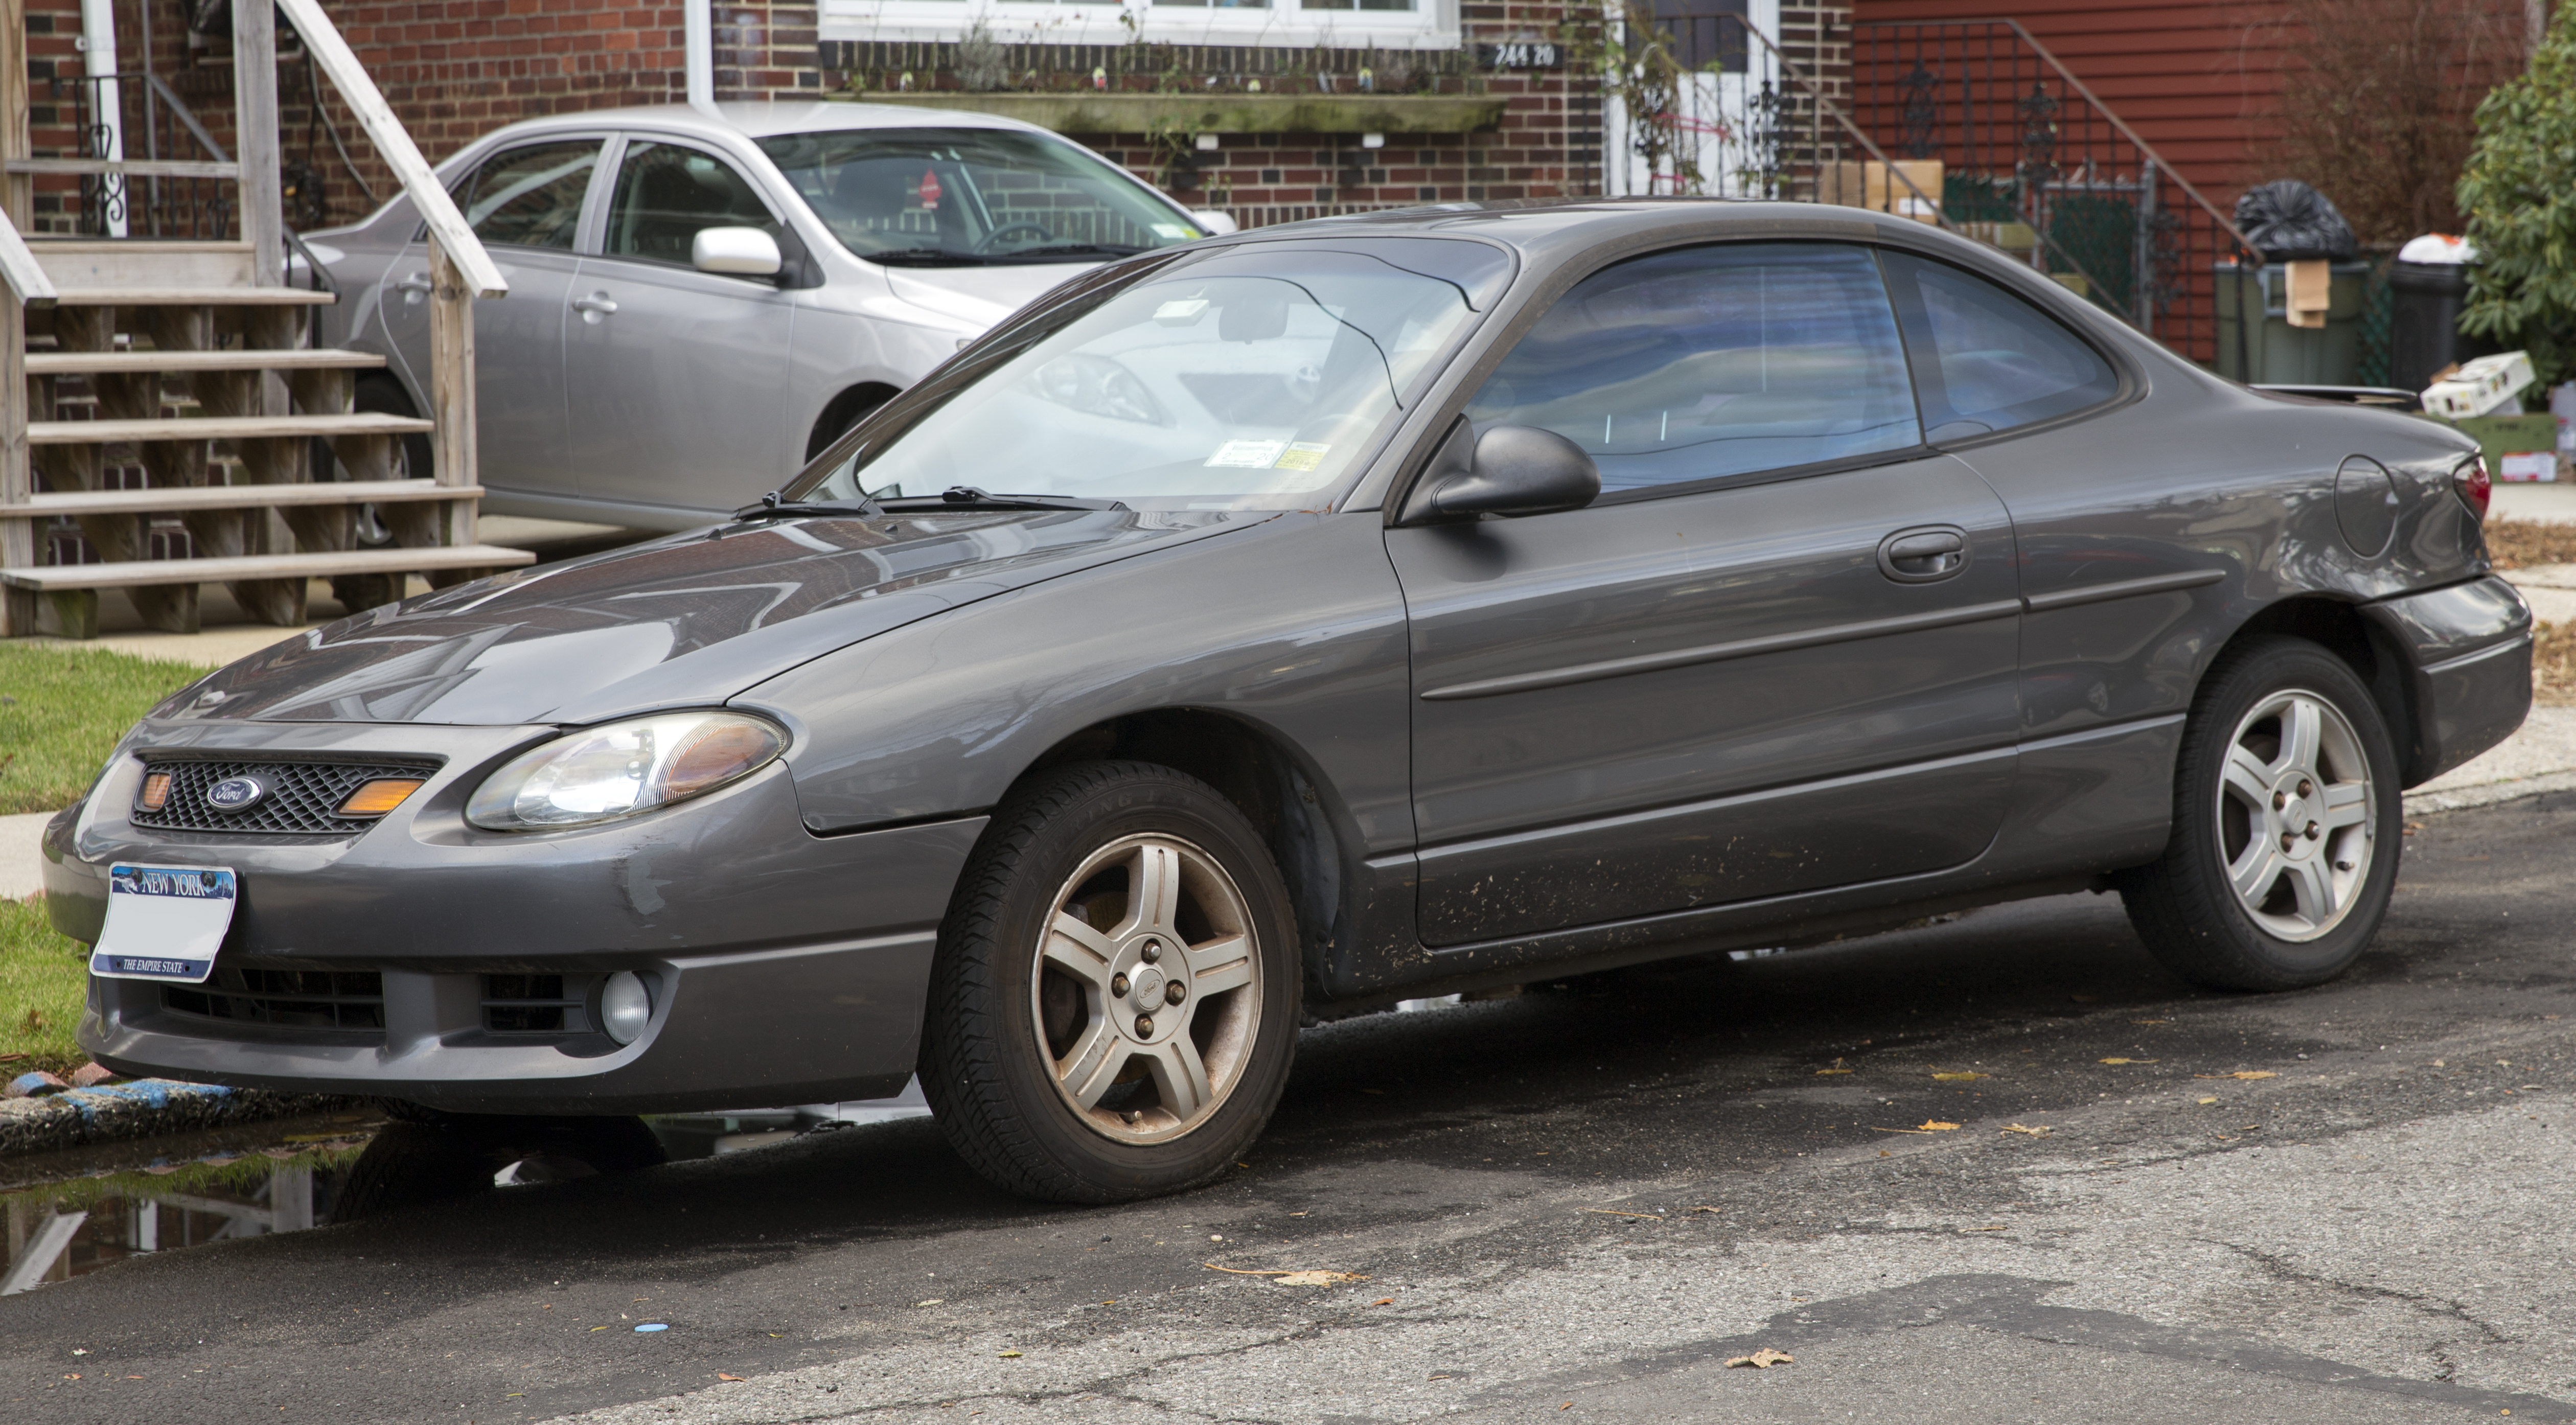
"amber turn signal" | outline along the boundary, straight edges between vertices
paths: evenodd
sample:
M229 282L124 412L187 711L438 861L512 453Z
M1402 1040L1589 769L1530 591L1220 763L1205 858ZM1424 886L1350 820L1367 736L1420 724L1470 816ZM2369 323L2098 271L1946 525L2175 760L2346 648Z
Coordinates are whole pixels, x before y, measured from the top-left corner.
M338 815L351 818L382 816L395 808L423 784L423 779L403 778L374 779L360 786L339 806Z
M138 809L146 811L159 811L166 805L174 776L166 772L152 772L145 777L137 802Z

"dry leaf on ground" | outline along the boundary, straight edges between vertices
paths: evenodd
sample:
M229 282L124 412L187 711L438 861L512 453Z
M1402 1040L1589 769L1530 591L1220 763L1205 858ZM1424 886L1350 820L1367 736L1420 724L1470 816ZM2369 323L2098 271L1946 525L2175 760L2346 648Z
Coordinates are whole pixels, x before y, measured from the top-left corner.
M717 1379L721 1381L738 1382L744 1381L746 1378L728 1373L718 1372Z
M2149 1064L2159 1062L2155 1059L2138 1059L2123 1057L2107 1057L2098 1061L2106 1065L2115 1065Z
M2046 1137L2054 1130L2051 1126L2028 1126L2017 1123L2006 1125L1998 1131L2005 1133L2015 1133L2035 1137Z
M1935 1080L1949 1082L1972 1081L1986 1079L1992 1076L1980 1072L1970 1071L1956 1071L1952 1072L1935 1072L1931 1075Z
M1962 1126L1955 1122L1940 1121L1934 1120L1923 1123L1917 1131L1926 1132L1953 1131L1958 1129Z
M1768 1347L1759 1349L1749 1355L1728 1359L1725 1364L1728 1368L1749 1367L1756 1369L1764 1369L1777 1364L1794 1363L1794 1357L1785 1352Z
M1827 1068L1814 1071L1817 1076L1851 1075L1854 1071L1848 1068Z
M1368 1276L1322 1269L1286 1270L1252 1270L1225 1268L1212 1263L1203 1264L1207 1269L1228 1274L1272 1278L1276 1284L1287 1286L1324 1286L1369 1280Z

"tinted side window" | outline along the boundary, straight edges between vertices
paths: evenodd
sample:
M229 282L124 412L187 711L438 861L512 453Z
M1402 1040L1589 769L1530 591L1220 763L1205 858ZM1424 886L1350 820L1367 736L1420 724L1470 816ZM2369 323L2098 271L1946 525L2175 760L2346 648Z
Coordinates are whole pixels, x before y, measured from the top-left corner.
M626 149L613 190L604 247L606 254L689 265L696 233L709 227L754 227L778 237L782 227L752 186L730 164L699 150L666 143L635 140Z
M507 150L483 162L456 191L456 198L473 232L485 243L570 250L574 244L583 201L600 154L601 140L583 139L533 145Z
M1911 354L1926 425L1935 428L1965 420L1999 431L2072 413L2108 400L2119 391L2117 374L2096 351L2038 308L1992 283L1962 270L1907 254L1888 252L1883 255Z
M1520 341L1467 408L1472 422L1537 425L1577 441L1599 463L1605 491L1647 488L1915 447L1921 438L1898 331L1875 264L1866 249L1826 245L1744 244L1676 250L1624 262L1588 277L1560 299Z

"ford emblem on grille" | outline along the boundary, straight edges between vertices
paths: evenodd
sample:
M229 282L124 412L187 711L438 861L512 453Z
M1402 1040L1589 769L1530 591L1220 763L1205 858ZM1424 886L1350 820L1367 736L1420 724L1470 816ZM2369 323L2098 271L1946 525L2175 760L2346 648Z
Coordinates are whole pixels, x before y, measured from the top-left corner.
M261 779L250 776L235 776L218 781L207 789L204 799L219 812L232 813L249 809L266 798L270 789Z

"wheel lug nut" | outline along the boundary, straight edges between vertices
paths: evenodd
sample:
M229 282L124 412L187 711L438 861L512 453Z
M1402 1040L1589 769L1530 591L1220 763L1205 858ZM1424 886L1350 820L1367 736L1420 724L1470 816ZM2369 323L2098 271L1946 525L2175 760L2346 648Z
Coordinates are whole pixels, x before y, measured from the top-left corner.
M1150 1037L1154 1031L1154 1021L1150 1015L1138 1015L1134 1024L1138 1037Z
M2294 834L2285 832L2281 837L2281 849L2286 852L2293 848L2297 839Z
M1162 955L1162 948L1157 941L1147 941L1142 949L1142 958L1148 963L1158 962Z
M2278 811L2286 807L2287 798L2286 794L2276 790L2272 800L2273 809Z
M1186 992L1182 984L1178 980L1167 982L1165 989L1165 998L1168 1003L1178 1005L1184 999Z
M2312 794L2312 785L2307 779L2302 779L2298 785L2297 791L2299 796L2304 798Z
M1129 992L1130 982L1127 976L1123 973L1114 974L1110 987L1114 996L1124 996Z
M2312 821L2306 824L2304 836L2311 841L2319 839L2320 834L2320 824Z

